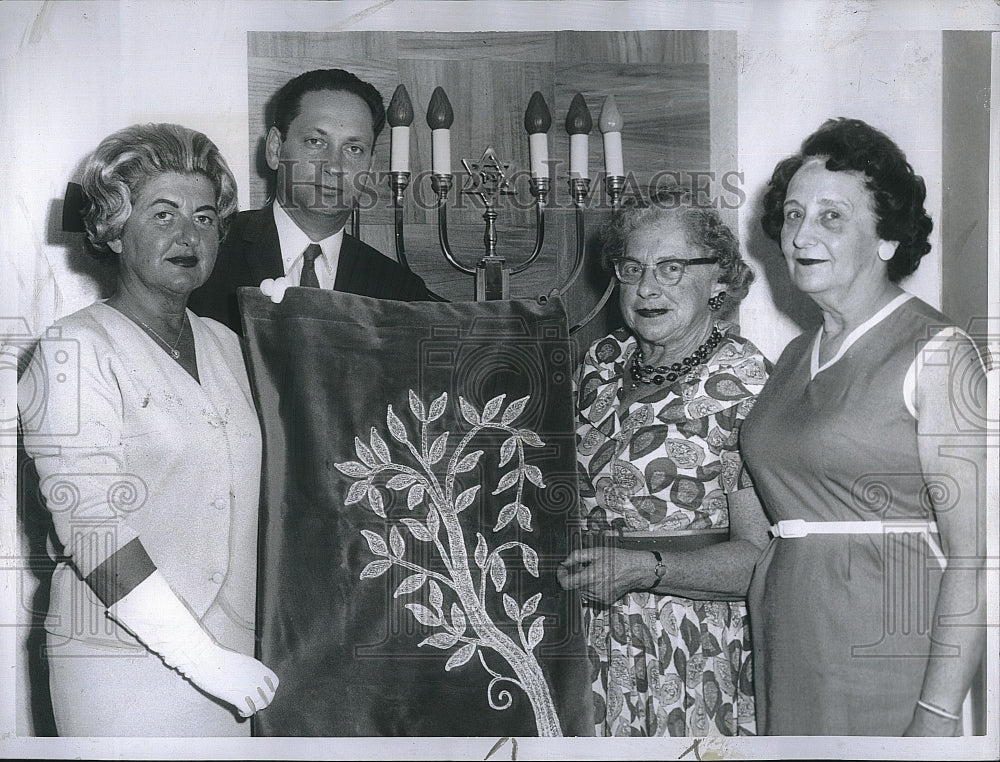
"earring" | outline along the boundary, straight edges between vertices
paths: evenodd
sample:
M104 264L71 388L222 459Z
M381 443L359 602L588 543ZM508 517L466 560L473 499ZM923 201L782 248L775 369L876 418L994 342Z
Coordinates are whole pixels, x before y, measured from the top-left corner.
M891 260L895 254L898 243L896 243L885 241L881 241L878 247L878 255L881 260L887 262Z
M708 305L711 311L718 311L724 303L727 295L725 291L720 293L708 299Z

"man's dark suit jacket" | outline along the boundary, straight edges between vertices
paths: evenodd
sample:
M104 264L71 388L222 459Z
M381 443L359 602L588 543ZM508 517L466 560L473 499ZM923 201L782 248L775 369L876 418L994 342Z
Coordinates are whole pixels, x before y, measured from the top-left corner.
M281 277L284 273L279 240L272 209L269 205L257 210L240 212L232 220L226 237L220 246L217 260L209 280L191 295L188 305L196 314L218 320L238 334L243 335L235 290L241 286L258 286L264 279ZM378 298L405 301L419 301L428 299L426 286L420 277L345 232L341 246L334 290Z

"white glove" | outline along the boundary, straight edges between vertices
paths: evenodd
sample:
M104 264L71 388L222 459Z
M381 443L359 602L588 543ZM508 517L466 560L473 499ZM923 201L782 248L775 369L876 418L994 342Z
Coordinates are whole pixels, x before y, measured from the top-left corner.
M258 660L220 646L201 625L185 604L168 585L160 571L155 572L109 608L108 615L138 638L148 649L159 655L167 666L177 670L203 691L233 706L241 717L248 717L268 706L272 700L279 682L275 673Z

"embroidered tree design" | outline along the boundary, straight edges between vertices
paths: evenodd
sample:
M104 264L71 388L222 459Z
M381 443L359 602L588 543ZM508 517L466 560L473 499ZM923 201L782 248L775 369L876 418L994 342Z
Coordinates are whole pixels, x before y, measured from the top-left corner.
M531 531L531 512L523 500L525 480L544 489L542 471L524 461L524 446L540 447L544 444L534 431L512 426L531 398L526 396L512 402L503 410L505 394L487 401L481 413L459 396L459 410L471 427L453 451L441 476L433 469L445 456L450 431L444 431L431 440L430 425L444 414L449 397L444 392L426 407L413 390L409 391L409 410L420 425L418 439L412 441L405 426L389 404L386 416L387 428L393 439L408 451L414 465L393 461L388 444L373 426L368 445L355 437L358 460L335 464L339 471L356 481L350 486L344 504L365 502L378 517L387 518L384 500L376 479L387 489L407 493L406 506L415 516L402 518L389 528L388 541L373 531L361 530L376 558L361 571L361 580L379 577L395 565L412 572L396 587L394 599L413 594L427 585L429 607L415 602L404 604L419 623L438 630L417 645L447 650L459 645L444 665L446 672L460 667L476 656L492 678L487 689L487 699L492 709L504 710L514 701L508 690L499 690L494 700L493 688L503 681L523 689L532 705L539 736L562 736L554 704L534 650L544 635L544 616L535 615L542 593L535 594L522 604L503 591L507 580L507 563L502 554L519 554L526 571L538 578L538 557L535 550L523 542L504 542L491 550L486 536L477 531L471 566L468 545L458 515L475 502L480 484L456 493L456 476L474 469L485 451L466 451L479 433L490 430L508 434L499 449L499 467L512 463L512 469L499 478L493 496L514 488L514 498L500 510L492 533L498 532L514 521L526 531ZM442 561L445 573L432 570L408 559L402 525L418 543L431 543ZM501 597L505 614L516 624L517 642L500 628L486 609L489 582ZM511 678L488 666L483 652L494 652L503 658L515 675Z

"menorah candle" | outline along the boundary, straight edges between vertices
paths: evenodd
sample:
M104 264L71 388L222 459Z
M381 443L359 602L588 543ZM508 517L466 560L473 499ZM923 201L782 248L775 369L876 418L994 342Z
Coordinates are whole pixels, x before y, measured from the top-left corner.
M609 95L605 101L599 119L599 127L603 135L603 140L605 159L605 174L609 177L619 177L624 176L622 141L621 131L623 126L623 118L618 108L613 95Z
M588 179L589 175L589 134L593 126L591 115L582 94L577 93L572 100L566 119L565 128L570 137L570 178Z
M390 172L409 172L409 134L414 115L412 104L404 85L400 83L395 90L386 113L386 119L391 129L390 162Z
M427 123L432 132L432 170L434 174L443 175L451 175L450 131L454 118L452 107L443 89L439 86L434 89L427 111Z
M551 126L551 115L541 92L535 90L530 99L524 117L524 125L529 137L530 170L532 178L548 178L548 152L547 133Z

